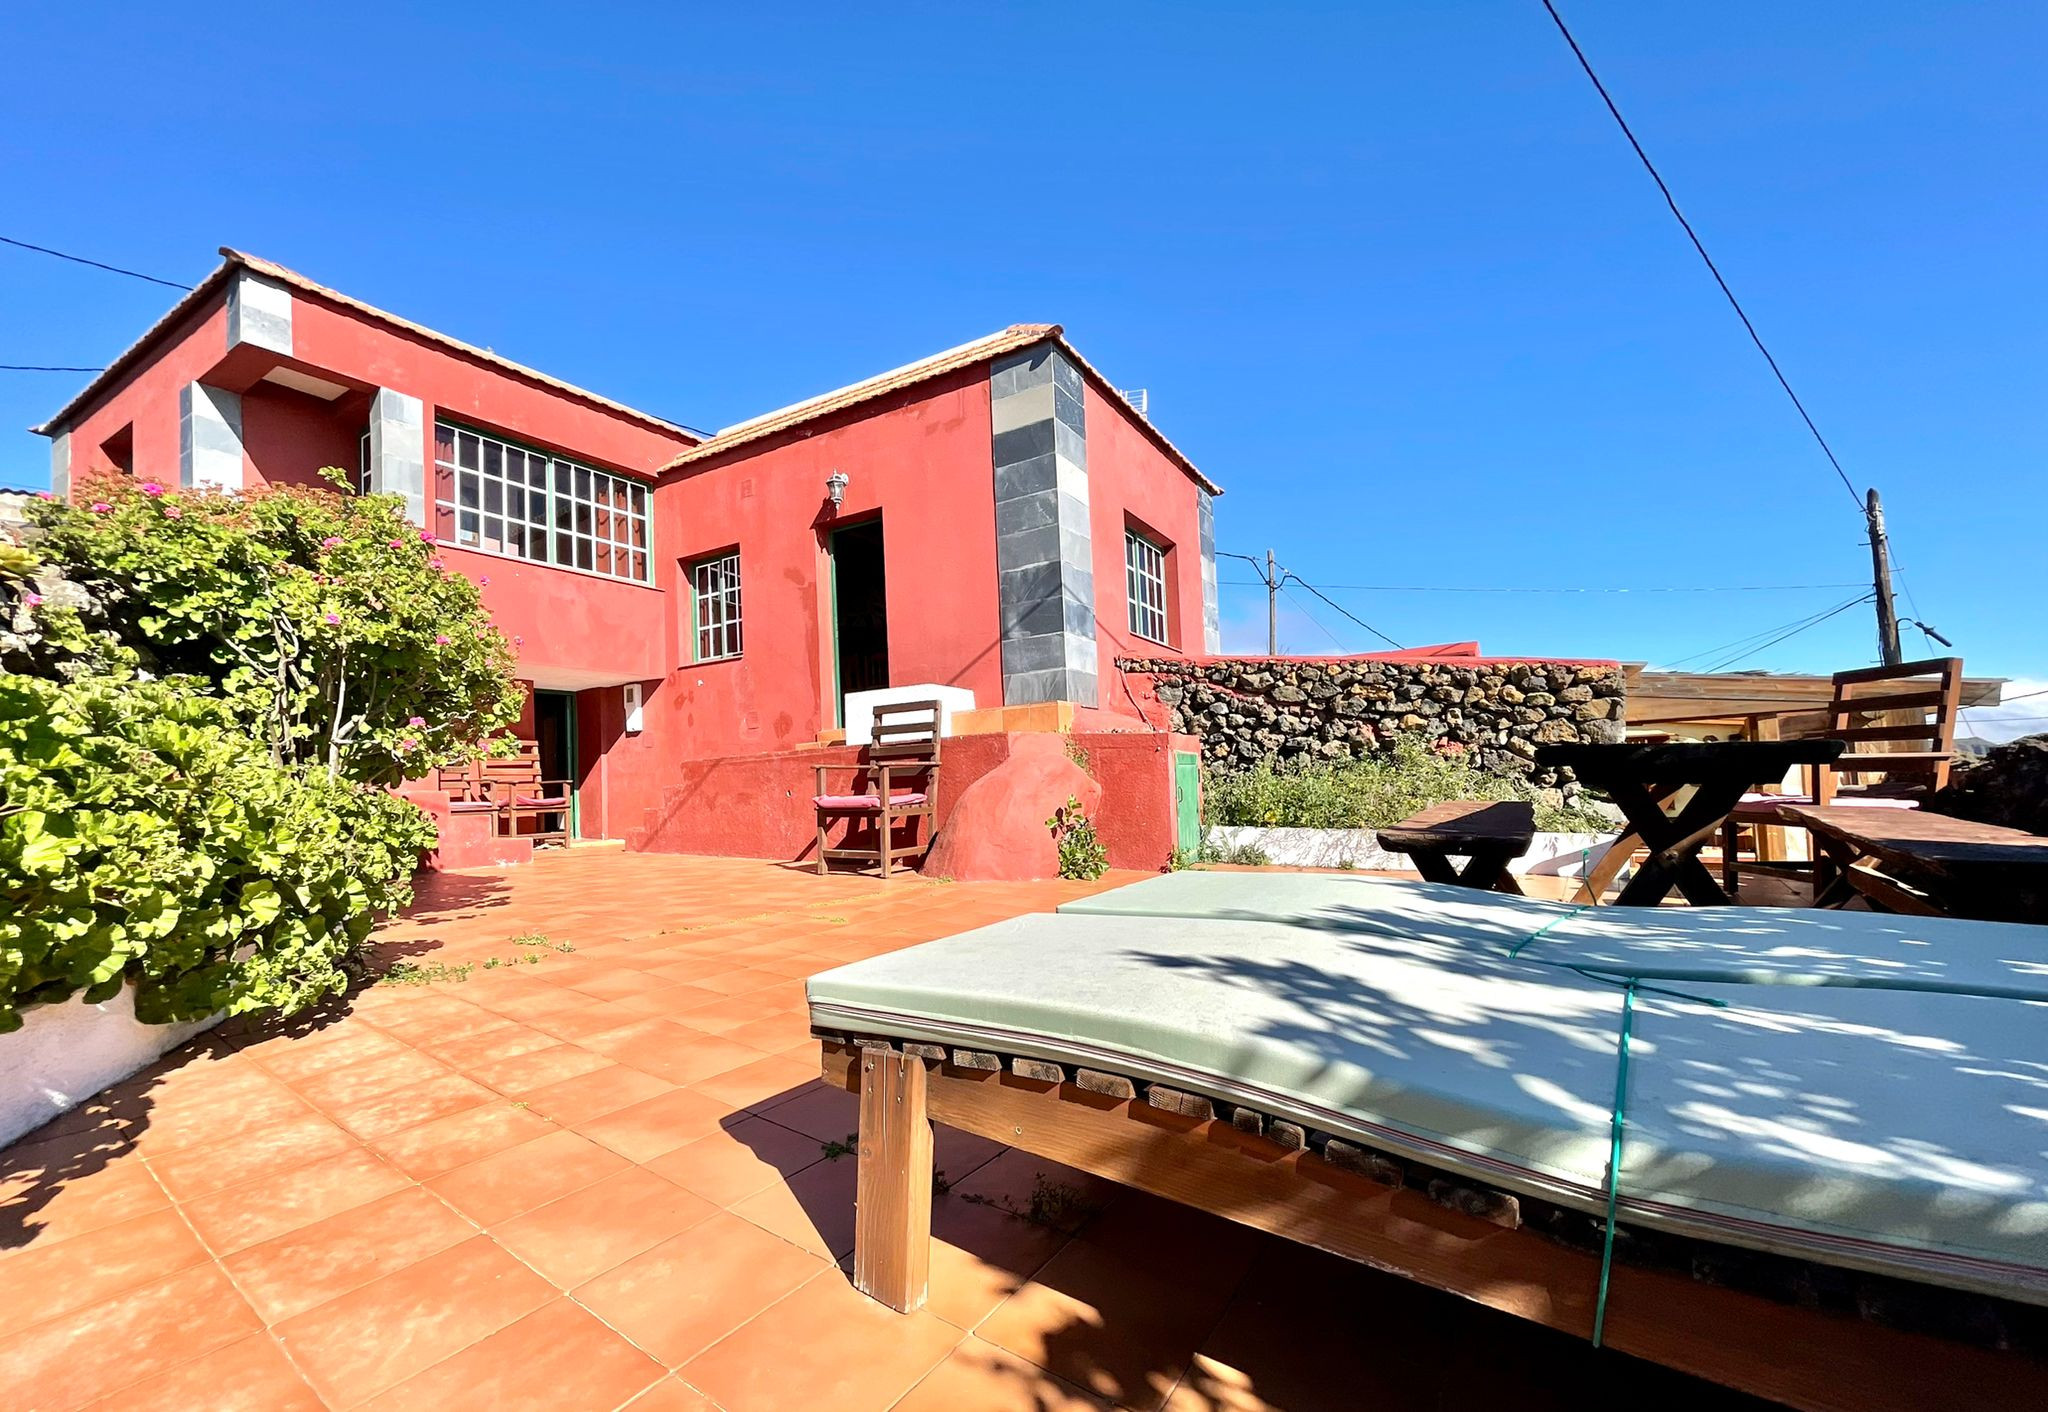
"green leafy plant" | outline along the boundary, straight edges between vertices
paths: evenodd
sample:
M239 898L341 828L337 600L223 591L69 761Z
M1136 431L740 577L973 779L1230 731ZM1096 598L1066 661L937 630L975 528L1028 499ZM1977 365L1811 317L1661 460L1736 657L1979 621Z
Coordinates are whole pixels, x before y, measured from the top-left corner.
M402 959L393 963L378 979L381 984L420 986L448 982L465 983L474 969L474 963L447 963L435 961L422 964L408 959ZM497 958L490 958L484 965L487 970Z
M426 814L380 789L278 765L242 728L229 706L178 683L94 678L63 682L0 674L0 891L10 903L0 916L0 1032L19 1027L23 1007L69 999L106 1000L132 979L139 1018L154 1023L269 1008L295 1011L347 986L346 965L378 916L409 901L411 873L435 834Z
M1271 856L1257 844L1248 841L1226 844L1215 843L1205 840L1200 855L1201 861L1240 866L1262 867L1271 865Z
M566 941L555 941L543 932L533 931L515 936L511 939L515 945L526 948L542 948L563 953L573 953L576 949L573 943ZM537 955L521 959L538 960Z
M843 1157L855 1154L858 1150L858 1134L849 1132L843 1141L827 1141L820 1144L823 1159L827 1161L836 1161Z
M521 705L509 646L485 613L476 586L447 568L432 536L407 523L397 497L353 495L291 485L239 494L168 489L155 482L115 478L88 483L72 500L32 501L28 515L41 532L34 549L91 593L124 662L161 677L191 676L212 684L281 765L322 765L332 777L389 785L479 753L517 718Z
M1440 752L1419 736L1399 738L1389 751L1361 759L1293 765L1268 763L1240 773L1206 772L1202 792L1204 824L1322 828L1387 828L1430 805L1458 799L1527 800L1535 805L1538 828L1549 830L1599 832L1613 827L1605 817L1583 807L1567 806L1555 791L1540 789L1518 774L1485 769L1463 754Z
M1068 879L1091 880L1098 878L1107 870L1107 855L1092 822L1086 815L1075 797L1071 796L1044 822L1056 839L1059 877Z

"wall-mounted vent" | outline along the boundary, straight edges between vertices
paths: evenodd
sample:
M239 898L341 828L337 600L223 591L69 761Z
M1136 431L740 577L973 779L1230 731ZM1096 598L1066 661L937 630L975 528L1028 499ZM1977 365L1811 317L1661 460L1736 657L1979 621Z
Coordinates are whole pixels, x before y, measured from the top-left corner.
M1120 389L1120 396L1135 410L1142 416L1149 418L1149 389Z

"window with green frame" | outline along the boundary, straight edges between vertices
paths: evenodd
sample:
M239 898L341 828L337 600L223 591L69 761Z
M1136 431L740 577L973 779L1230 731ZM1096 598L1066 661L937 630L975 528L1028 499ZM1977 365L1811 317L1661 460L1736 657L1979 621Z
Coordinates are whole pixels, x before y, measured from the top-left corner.
M696 661L710 661L742 655L742 630L740 556L737 550L714 558L699 561L690 567L694 653Z

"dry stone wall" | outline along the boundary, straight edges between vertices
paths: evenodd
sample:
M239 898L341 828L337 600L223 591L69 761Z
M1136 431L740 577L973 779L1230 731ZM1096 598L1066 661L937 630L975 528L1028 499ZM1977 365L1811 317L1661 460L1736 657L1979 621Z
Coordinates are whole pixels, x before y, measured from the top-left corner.
M1461 746L1486 768L1531 774L1537 784L1558 783L1552 772L1535 770L1532 757L1543 744L1619 741L1625 712L1625 684L1619 667L1594 663L1392 660L1299 661L1259 658L1187 660L1120 658L1119 667L1145 681L1170 715L1171 728L1200 737L1205 759L1214 769L1249 769L1264 760L1359 758L1386 748L1401 734L1416 734Z

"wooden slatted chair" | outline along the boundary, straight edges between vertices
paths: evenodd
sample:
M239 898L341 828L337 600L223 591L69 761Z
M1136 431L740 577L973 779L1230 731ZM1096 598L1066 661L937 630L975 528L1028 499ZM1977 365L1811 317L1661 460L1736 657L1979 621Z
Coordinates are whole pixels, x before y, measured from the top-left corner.
M543 778L536 743L522 740L513 756L485 759L477 763L488 798L499 812L500 836L519 836L540 844L566 845L570 839L571 780ZM531 830L521 827L529 820L535 825Z
M1835 763L1811 768L1809 792L1795 795L1760 793L1745 796L1722 828L1722 868L1725 888L1735 896L1739 886L1737 859L1741 830L1786 825L1780 806L1865 805L1875 807L1914 808L1949 781L1963 680L1963 659L1953 657L1836 672L1823 735L1849 742L1849 748ZM1749 867L1780 871L1814 872L1813 864L1751 863Z
M817 766L817 793L812 800L817 820L817 873L826 874L833 861L875 862L884 880L906 859L923 856L931 846L940 762L940 702L914 701L875 706L873 736L866 763ZM831 771L851 772L858 781L865 774L865 788L838 795L828 792L828 776ZM834 822L846 822L849 841L836 848L829 845L829 832ZM850 837L872 827L874 844L855 847ZM913 838L899 842L896 830L907 822ZM918 819L925 821L919 838Z
M472 759L461 764L437 768L432 774L432 788L448 797L451 814L496 813L499 805L491 798L482 776L481 761Z

